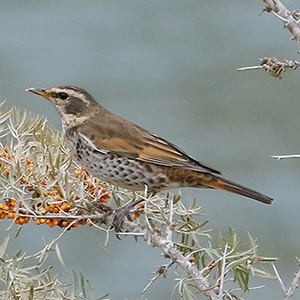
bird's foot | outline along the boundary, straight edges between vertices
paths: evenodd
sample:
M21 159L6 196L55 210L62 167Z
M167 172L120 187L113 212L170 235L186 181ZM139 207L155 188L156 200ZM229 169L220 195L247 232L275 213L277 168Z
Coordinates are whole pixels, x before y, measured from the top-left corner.
M137 205L143 201L145 200L140 198L136 200L123 206L124 207L117 208L114 212L114 216L112 224L113 224L114 228L116 233L124 231L124 225L126 218L129 222L133 222L132 216L132 209ZM118 235L117 236L119 239Z

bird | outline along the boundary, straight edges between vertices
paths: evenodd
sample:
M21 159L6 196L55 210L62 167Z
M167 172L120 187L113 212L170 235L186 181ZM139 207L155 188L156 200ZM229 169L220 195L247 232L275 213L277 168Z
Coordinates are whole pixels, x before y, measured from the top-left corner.
M99 104L85 89L70 85L65 85L49 88L27 88L26 91L42 96L52 103L61 117L64 134L71 150L75 157L86 170L97 178L107 183L133 191L145 190L146 186L149 193L156 193L169 189L185 187L219 189L244 196L266 204L271 204L273 199L259 192L223 177L219 171L193 158L174 144L163 138L109 111Z

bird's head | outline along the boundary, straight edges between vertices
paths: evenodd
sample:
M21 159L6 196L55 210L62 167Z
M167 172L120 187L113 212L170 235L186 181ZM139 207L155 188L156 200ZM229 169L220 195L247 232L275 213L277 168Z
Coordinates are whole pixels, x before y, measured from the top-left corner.
M50 101L56 108L63 119L63 121L69 123L68 120L74 120L78 118L83 118L94 113L101 107L88 92L81 88L73 86L57 86L59 87L41 88L29 88L25 91L31 92L44 97Z

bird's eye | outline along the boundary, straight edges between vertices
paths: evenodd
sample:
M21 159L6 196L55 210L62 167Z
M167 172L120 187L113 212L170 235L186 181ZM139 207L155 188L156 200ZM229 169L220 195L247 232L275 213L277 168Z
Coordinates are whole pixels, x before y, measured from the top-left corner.
M64 92L63 92L59 93L59 95L60 99L64 100L68 98L68 94Z

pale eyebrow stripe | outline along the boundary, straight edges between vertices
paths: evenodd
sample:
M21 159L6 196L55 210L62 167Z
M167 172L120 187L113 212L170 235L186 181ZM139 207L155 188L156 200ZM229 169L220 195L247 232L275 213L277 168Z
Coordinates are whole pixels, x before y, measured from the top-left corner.
M58 93L65 92L70 96L77 98L81 100L85 103L87 104L90 102L84 97L82 97L83 94L72 89L66 88L67 89L57 88L55 89L51 89L53 92Z

